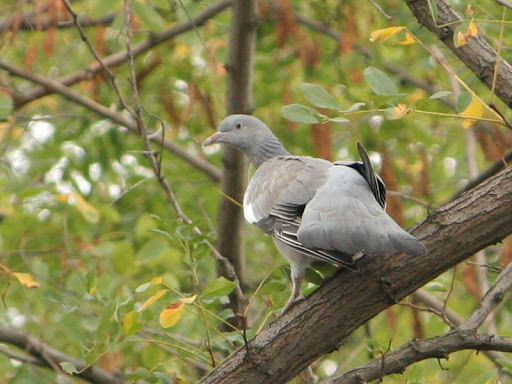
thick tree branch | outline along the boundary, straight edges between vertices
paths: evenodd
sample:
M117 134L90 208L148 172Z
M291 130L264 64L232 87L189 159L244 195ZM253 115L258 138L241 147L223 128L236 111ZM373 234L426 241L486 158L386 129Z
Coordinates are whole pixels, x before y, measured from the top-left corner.
M442 336L424 340L414 340L395 350L387 353L382 357L375 359L364 365L351 370L343 374L324 381L320 384L357 384L369 382L390 374L397 373L402 373L408 366L420 361L431 358L445 359L450 354L457 351L469 349L480 351L493 351L512 352L512 338L477 333L458 329L450 332Z
M495 93L505 104L512 108L512 66L506 61L502 57L498 57L496 51L479 35L473 37L466 45L459 47L455 47L453 37L454 33L459 22L465 21L461 16L442 0L436 0L438 17L437 25L433 18L426 0L406 0L407 4L418 21L432 32L485 84L491 89L493 82L496 60L501 60L496 80Z
M239 349L200 382L204 383L276 383L285 382L300 372L309 364L320 356L339 348L356 329L383 310L397 302L440 274L482 249L503 239L512 232L512 166L508 168L434 212L411 232L424 241L429 250L428 256L412 258L404 254L385 257L364 257L359 261L360 273L341 270L324 284L306 300L282 316L257 335L248 345L250 356L246 354L246 348ZM509 349L509 340L500 340L497 348ZM490 342L485 340L479 347L472 344L467 347L481 349ZM453 337L459 338L461 333L455 333Z
M85 97L80 93L66 86L59 82L40 75L35 73L28 72L5 61L0 58L0 67L8 72L12 75L23 78L37 84L41 85L46 89L80 105L97 114L125 127L132 133L139 134L136 122L125 118L122 114L108 108ZM150 138L153 142L157 143L198 169L205 173L214 180L220 180L222 177L222 172L216 167L207 161L199 157L194 156L179 145L169 139L157 135Z
M402 372L409 366L419 361L431 358L446 358L451 353L465 349L483 350L496 364L496 359L503 356L496 356L496 351L505 352L510 352L512 347L512 338L503 338L498 336L477 334L477 329L489 314L503 298L504 292L508 290L512 284L512 265L510 263L500 275L493 286L473 311L467 320L459 324L460 327L441 336L425 340L414 340L393 351L349 371L331 378L322 382L322 384L355 384L375 380L389 374ZM454 318L459 323L461 320Z
M233 0L221 0L218 2L208 7L202 12L188 20L181 23L176 24L162 32L158 33L150 34L146 40L140 43L133 45L132 50L134 56L138 56L152 49L156 46L185 32L202 25L207 21L230 6ZM97 62L91 64L82 70L56 79L56 81L64 85L69 86L90 78L102 71L102 65ZM31 90L14 98L15 107L19 108L32 101L54 92L46 87L39 87ZM103 64L110 68L125 63L128 59L128 54L126 50L112 54L102 59Z
M10 344L19 348L35 358L36 360L27 359L28 362L52 368L55 363L59 364L63 362L71 362L79 372L74 375L78 376L92 383L105 384L125 383L124 379L109 373L100 368L92 366L88 367L86 363L83 361L67 355L49 346L36 337L27 334L15 329L7 327L0 328L0 329L0 342Z

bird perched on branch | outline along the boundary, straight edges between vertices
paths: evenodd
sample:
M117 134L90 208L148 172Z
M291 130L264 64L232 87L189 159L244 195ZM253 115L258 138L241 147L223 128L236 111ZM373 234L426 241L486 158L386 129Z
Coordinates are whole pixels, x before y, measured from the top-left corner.
M283 311L294 305L300 299L300 289L307 267L316 259L355 269L354 264L357 258L364 254L371 255L385 255L404 253L412 256L426 254L427 250L421 242L404 230L385 212L386 190L383 181L375 173L365 150L358 142L358 150L363 162L331 162L321 159L304 156L292 156L282 145L277 138L261 120L249 115L236 114L229 116L222 121L218 131L203 142L203 146L220 142L242 150L250 159L256 170L246 190L243 203L244 215L248 222L255 224L272 237L278 250L290 263L293 286L290 298Z

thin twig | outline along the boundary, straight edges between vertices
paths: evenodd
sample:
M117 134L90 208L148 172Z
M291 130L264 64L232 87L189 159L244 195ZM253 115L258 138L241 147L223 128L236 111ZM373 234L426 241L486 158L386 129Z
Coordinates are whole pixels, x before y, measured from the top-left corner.
M89 40L82 27L77 14L74 10L69 1L70 0L61 0L69 12L72 16L74 25L78 31L81 38L87 46L90 51L103 70L106 74L120 102L122 107L128 110L130 109L128 105L125 101L117 84L116 78L113 73L110 69L104 62L97 51L94 47Z
M392 19L391 16L386 13L378 3L374 0L369 0L372 4L377 10L380 13L388 20L390 20Z
M56 93L84 107L93 112L125 127L132 133L138 133L137 123L126 118L122 114L108 108L84 96L80 93L70 88L59 82L35 73L28 72L4 60L0 59L0 67L13 75L43 86L51 92ZM207 161L191 154L179 145L171 140L167 139L160 142L158 137L151 137L151 141L159 142L168 150L181 158L193 166L202 171L214 180L219 181L222 177L222 171Z
M512 285L512 264L509 264L498 277L494 284L487 292L481 301L476 307L467 320L460 328L464 330L471 330L475 331L484 321L490 313L503 299L505 293Z
M446 314L446 312L444 309L440 310L438 310L432 307L428 307L420 306L410 302L400 302L397 304L404 306L412 308L416 310L433 313L434 314L440 317L444 322L450 326L450 328L455 328L456 326L449 318Z
M6 327L0 328L0 340L1 342L13 345L23 350L28 354L34 357L37 361L29 359L21 360L25 362L50 367L54 364L59 364L63 362L70 362L75 366L78 372L73 375L85 379L91 383L108 384L125 383L126 381L122 378L105 371L99 367L93 366L89 366L83 361L71 356L65 354L51 347L44 343L39 339L33 336L12 328Z
M142 111L143 111L138 92L136 77L134 58L134 53L131 48L132 37L131 22L131 5L130 0L125 0L125 20L127 27L127 32L126 36L127 42L127 49L129 60L130 76L130 80L136 105L133 114L133 118L135 119L138 131L143 140L145 148L148 154L148 158L157 179L164 190L177 215L182 219L185 224L193 224L192 220L185 214L177 200L174 190L167 180L162 174L160 165L160 161L155 155L151 148L150 141L147 132L147 128ZM209 240L203 241L209 246L216 261L224 266L229 275L230 280L237 281L235 292L240 299L244 299L244 295L240 286L238 278L234 267L230 261L219 253L213 244ZM202 232L196 225L191 229L197 236L202 236Z
M132 52L135 57L149 51L158 45L194 28L203 24L230 6L233 0L221 0L204 9L204 11L196 15L189 20L175 24L169 28L159 33L153 33L145 40L132 46ZM55 80L63 85L69 86L88 79L102 70L102 66L98 63L93 63L79 71L59 78ZM34 100L36 100L55 91L45 87L32 89L19 96L14 100L16 108L18 108ZM108 67L116 66L125 63L128 59L128 55L127 51L120 51L103 58L103 63Z

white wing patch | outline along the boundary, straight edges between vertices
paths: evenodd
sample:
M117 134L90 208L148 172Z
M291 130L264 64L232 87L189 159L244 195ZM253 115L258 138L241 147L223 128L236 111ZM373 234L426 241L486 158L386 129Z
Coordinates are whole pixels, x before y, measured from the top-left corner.
M253 203L247 204L247 192L244 196L244 201L243 206L244 216L246 221L252 224L257 223L258 221L253 210Z

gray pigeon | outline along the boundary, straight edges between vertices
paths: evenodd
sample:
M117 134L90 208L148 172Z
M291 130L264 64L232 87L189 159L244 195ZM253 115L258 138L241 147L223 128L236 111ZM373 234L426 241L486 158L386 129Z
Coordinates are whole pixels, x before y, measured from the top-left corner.
M218 131L203 142L203 147L215 143L224 143L243 151L257 169L252 178L245 193L243 205L246 221L257 225L266 233L273 237L276 247L290 262L293 287L291 296L283 311L295 304L300 298L300 288L306 269L315 259L354 269L355 260L362 255L386 255L404 253L412 256L426 254L427 250L423 244L403 229L385 212L386 190L383 181L375 173L363 147L358 142L358 149L363 162L331 162L321 159L304 156L292 156L263 122L250 115L234 114L223 120Z

